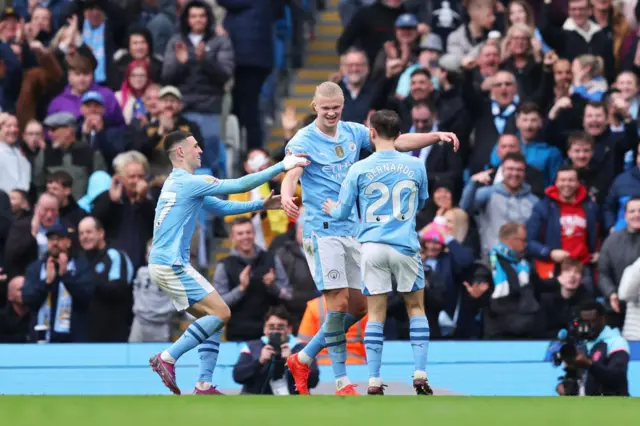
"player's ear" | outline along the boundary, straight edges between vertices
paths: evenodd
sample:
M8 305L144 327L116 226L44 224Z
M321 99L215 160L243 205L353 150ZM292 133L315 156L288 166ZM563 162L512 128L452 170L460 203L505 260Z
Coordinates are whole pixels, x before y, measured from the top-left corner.
M316 114L317 114L315 101L313 99L310 105L312 111Z
M377 137L377 133L375 129L371 127L370 127L369 131L369 135L370 139L375 139Z

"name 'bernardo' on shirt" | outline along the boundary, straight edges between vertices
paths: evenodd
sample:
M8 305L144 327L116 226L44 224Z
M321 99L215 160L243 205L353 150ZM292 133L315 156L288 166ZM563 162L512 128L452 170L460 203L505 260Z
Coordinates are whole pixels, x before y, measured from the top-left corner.
M366 177L371 180L380 174L384 172L393 172L405 174L409 178L413 178L415 172L406 165L404 164L395 164L385 164L381 166L377 166L366 174Z
M346 161L346 162L335 164L326 165L322 167L323 172L328 175L335 180L342 180L346 178L349 168L355 163L351 161Z

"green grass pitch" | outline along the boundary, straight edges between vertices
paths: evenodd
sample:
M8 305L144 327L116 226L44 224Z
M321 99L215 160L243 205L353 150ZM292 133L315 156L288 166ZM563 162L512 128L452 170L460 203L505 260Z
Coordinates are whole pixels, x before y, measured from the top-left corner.
M334 397L330 396L292 397L257 396L68 396L0 396L0 412L1 424L9 426L58 426L180 426L213 425L282 426L286 425L307 426L348 426L371 425L402 426L411 424L435 426L471 425L476 426L544 426L549 425L572 426L616 424L622 426L631 426L640 423L640 401L632 398L584 398L469 397L453 396L419 397L393 396Z

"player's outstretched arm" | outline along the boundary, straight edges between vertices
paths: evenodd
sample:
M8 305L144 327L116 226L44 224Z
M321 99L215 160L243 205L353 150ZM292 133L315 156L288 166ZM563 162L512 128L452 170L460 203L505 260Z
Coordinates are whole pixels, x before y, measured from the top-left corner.
M219 195L225 195L237 193L245 193L271 180L276 176L286 171L296 168L306 167L309 163L303 154L289 155L281 162L262 171L250 174L241 178L235 179L217 179L210 176L193 176L190 182L190 195L195 197Z
M459 141L456 135L450 132L433 132L431 133L409 133L400 135L395 141L394 145L397 150L403 152L407 152L421 149L427 146L435 144L441 141L452 144L455 152L459 147Z
M264 210L264 202L261 200L245 202L222 200L212 196L208 196L204 198L203 208L208 212L216 216L228 216L241 214Z

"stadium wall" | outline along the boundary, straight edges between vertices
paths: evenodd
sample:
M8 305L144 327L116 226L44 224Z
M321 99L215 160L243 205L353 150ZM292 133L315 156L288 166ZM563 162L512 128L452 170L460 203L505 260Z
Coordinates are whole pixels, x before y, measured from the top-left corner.
M128 395L169 393L148 367L148 358L165 348L165 344L59 344L33 345L0 345L0 394L112 394ZM431 385L457 394L476 395L527 396L554 396L554 387L563 370L543 361L547 347L546 342L432 342L429 349L428 372ZM411 347L407 342L386 342L383 355L382 375L386 381L409 383L413 367ZM242 345L234 343L223 343L213 381L222 389L239 389L232 378L232 369L238 357ZM191 390L198 373L197 352L192 351L179 360L177 371L179 385L182 389ZM631 395L640 396L640 342L631 343L630 389ZM353 382L366 382L368 376L366 366L349 366L348 371ZM332 382L333 376L329 366L322 366L321 381Z

